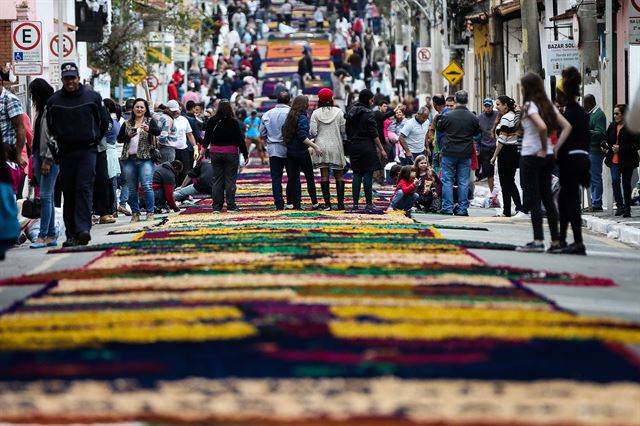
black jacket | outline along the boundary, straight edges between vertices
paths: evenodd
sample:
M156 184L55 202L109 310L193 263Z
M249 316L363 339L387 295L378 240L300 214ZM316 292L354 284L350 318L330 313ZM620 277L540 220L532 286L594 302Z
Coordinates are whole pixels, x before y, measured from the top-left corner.
M210 194L212 193L213 174L213 169L210 161L204 161L202 160L197 162L195 167L187 173L189 177L198 179L193 185L196 190L201 193Z
M446 142L442 149L442 155L447 156L461 158L471 158L473 153L473 141L481 132L478 118L465 107L458 106L438 119L437 127L438 132L446 133Z
M110 120L99 93L80 85L79 89L73 93L62 89L54 93L47 102L47 122L50 132L57 142L59 147L63 150L85 149L88 147L97 145L108 130Z
M394 116L395 112L393 109L389 108L386 114L379 110L375 111L374 114L376 121L378 132L378 136L382 144L385 144L386 140L384 136L384 124L385 120Z
M237 120L231 117L225 117L220 120L213 118L208 121L205 132L204 145L210 148L213 146L237 146L247 161L248 159L248 153L243 132Z
M349 142L363 141L362 140L370 141L373 146L373 139L378 137L378 129L376 120L373 111L367 106L359 102L355 102L345 114L346 124L346 131Z
M352 170L359 174L376 171L382 168L375 143L374 139L378 137L378 130L376 120L373 111L365 105L359 102L355 102L345 115L346 123L346 131L349 141L349 154Z
M618 139L619 147L619 168L634 168L639 166L639 160L638 151L640 148L640 135L632 134L625 125L620 131ZM608 148L607 154L605 159L605 163L610 166L614 154L611 147L616 144L616 123L611 123L607 130L606 137L606 141Z

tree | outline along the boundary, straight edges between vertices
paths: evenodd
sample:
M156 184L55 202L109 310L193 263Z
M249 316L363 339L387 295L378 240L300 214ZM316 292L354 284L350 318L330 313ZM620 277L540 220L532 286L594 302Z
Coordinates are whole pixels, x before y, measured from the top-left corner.
M123 75L124 71L131 67L134 63L145 64L146 58L144 49L142 45L145 41L145 23L155 23L159 25L159 30L171 32L178 36L188 34L200 19L199 14L192 9L184 6L184 2L180 0L166 0L162 2L125 0L112 0L112 21L101 43L92 43L89 47L89 65L94 69L94 77L106 73L112 76L116 82Z

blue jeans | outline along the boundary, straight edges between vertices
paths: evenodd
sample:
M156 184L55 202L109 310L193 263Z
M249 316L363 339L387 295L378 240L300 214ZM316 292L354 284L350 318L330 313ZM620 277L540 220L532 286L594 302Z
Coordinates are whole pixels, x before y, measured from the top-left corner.
M284 170L287 169L287 175L289 175L287 159L282 157L271 156L269 159L272 188L274 203L277 209L284 209L284 203L282 189L282 181ZM287 204L293 204L292 180L288 178L286 189Z
M613 193L617 208L623 209L624 208L630 208L632 199L631 194L632 192L631 181L635 167L620 168L618 164L611 164L610 170L612 179ZM622 192L621 189L621 184L622 186Z
M457 213L462 214L466 214L469 206L468 194L471 165L471 158L460 158L448 156L441 156L442 176L442 191L443 195L442 204L442 212L448 214L453 214L454 198L453 189L454 177L457 177L458 189L458 204Z
M398 190L395 195L392 199L390 205L393 209L398 210L410 211L414 205L419 196L418 194L414 193L407 195L404 194L402 190Z
M590 165L591 185L590 189L593 207L602 207L603 184L602 175L602 168L604 157L604 153L589 153Z
M38 182L40 189L41 212L40 219L40 230L37 238L57 238L57 233L55 223L54 189L57 177L59 173L59 165L52 163L49 175L42 175L41 168L43 162L40 156L34 156L34 173Z
M174 192L174 198L176 202L181 202L185 200L190 196L199 194L201 193L197 190L196 190L193 184L192 184L183 188L177 189Z
M146 213L154 213L154 195L152 187L152 182L154 167L152 160L146 160L138 159L134 156L122 162L124 166L123 171L125 175L129 194L128 202L131 208L132 213L140 214L138 191L138 184L142 185L142 190L144 198Z
M121 159L120 162L121 174L117 178L117 183L120 188L120 192L119 203L120 206L125 207L128 201L129 194L128 187L126 181L126 177L124 171L124 163ZM115 191L114 193L114 199L115 197Z

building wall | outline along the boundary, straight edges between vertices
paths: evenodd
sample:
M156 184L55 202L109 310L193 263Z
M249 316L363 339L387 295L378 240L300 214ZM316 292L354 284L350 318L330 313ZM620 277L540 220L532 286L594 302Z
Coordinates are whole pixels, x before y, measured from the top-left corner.
M12 59L11 52L12 54L11 37L11 20L6 19L2 19L0 22L0 63L2 64L11 63Z
M631 64L631 57L627 58L626 55L629 44L629 9L630 5L628 0L620 2L622 7L618 12L616 25L617 31L617 37L615 42L616 46L616 82L617 86L616 91L616 98L615 103L627 103L627 85L630 77L627 73L626 62L628 59Z
M504 22L504 32L503 36L504 44L505 72L505 94L515 99L517 103L521 103L520 85L519 81L523 74L524 68L523 61L522 38L522 32L521 30L522 22L519 18Z

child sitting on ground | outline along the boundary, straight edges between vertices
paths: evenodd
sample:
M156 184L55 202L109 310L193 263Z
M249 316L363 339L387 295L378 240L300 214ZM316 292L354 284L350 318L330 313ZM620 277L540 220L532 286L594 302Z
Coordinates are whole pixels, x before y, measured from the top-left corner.
M398 178L396 189L391 199L390 209L397 210L402 210L409 212L418 198L418 194L416 192L416 188L417 178L412 166L405 166L401 168Z
M417 178L417 185L416 192L418 195L415 205L418 210L426 212L438 212L441 207L442 184L440 179L429 164L427 157L423 155L419 155L416 159L414 164L414 168Z

